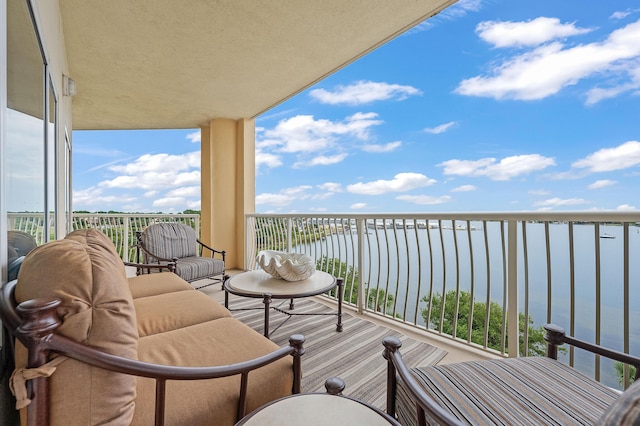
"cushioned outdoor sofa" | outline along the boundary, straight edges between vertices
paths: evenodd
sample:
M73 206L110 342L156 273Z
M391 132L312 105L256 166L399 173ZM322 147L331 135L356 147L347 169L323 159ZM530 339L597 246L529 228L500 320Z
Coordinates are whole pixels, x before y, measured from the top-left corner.
M98 230L81 230L69 234L65 239L51 242L34 249L24 260L17 281L10 282L1 290L0 311L4 325L16 337L15 364L12 385L22 417L31 425L111 424L232 425L247 413L273 400L300 391L302 344L305 338L299 334L291 337L290 346L281 348L231 316L229 311L172 272L153 273L127 278L124 266L109 239Z

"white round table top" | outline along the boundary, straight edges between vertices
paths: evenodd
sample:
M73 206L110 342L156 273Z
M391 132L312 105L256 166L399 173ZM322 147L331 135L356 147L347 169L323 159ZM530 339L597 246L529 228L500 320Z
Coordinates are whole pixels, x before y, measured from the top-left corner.
M323 293L332 289L336 284L336 280L331 274L321 271L317 271L310 277L304 280L292 282L281 279L274 278L263 270L256 270L241 273L230 277L225 284L227 290L233 294L248 296L262 297L264 294L268 293L275 297L286 297L309 296Z
M358 401L343 397L326 394L299 394L291 397L284 398L261 409L243 420L242 424L248 426L271 426L294 425L320 426L324 425L339 426L365 425L371 426L395 424L370 407Z

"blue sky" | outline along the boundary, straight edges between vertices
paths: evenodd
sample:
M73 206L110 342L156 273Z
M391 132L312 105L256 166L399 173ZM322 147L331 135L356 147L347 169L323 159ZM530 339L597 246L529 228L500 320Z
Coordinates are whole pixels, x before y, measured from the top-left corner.
M566 0L526 2L502 0L464 0L256 119L256 211L261 213L318 212L404 212L637 210L640 206L637 195L640 166L640 7L639 1ZM149 212L175 212L200 208L199 131L195 130L73 132L74 210L104 210Z

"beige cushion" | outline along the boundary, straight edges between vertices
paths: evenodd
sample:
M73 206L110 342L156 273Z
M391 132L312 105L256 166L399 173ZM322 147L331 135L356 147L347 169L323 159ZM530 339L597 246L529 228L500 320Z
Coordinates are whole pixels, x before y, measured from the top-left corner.
M137 316L138 333L141 337L178 329L224 317L231 317L231 313L221 305L204 294L191 287L187 290L134 299L134 304Z
M173 331L141 338L139 344L139 358L145 361L169 365L190 366L207 366L224 365L241 362L266 354L278 348L278 346L242 323L232 318L223 318ZM194 381L167 381L166 425L211 425L222 426L236 424L236 409L240 386L240 376L234 376L229 378ZM288 356L275 363L268 365L249 374L249 389L247 405L247 413L275 399L291 394L293 381L292 370L292 358ZM144 378L138 378L138 397L133 425L150 425L153 419L154 381Z
M50 242L34 249L26 258L19 274L16 292L17 303L33 298L60 299L62 303L57 312L63 321L58 333L108 353L135 359L137 355L138 336L134 308L123 264L115 251L113 243L98 230L80 230L69 234L66 239ZM51 424L128 424L133 417L136 388L136 377L111 372L88 366L72 359L66 359L50 379L51 411ZM23 352L16 351L16 363L19 367L27 364Z
M174 273L170 272L146 274L127 278L133 299L178 291L193 290L194 287Z

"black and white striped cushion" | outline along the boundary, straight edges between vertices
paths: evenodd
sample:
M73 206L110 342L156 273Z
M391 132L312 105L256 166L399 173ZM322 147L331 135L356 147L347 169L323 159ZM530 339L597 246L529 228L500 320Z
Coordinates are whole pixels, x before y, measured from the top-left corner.
M601 424L599 420L620 394L562 363L546 357L525 357L496 360L469 362L412 369L414 376L425 391L439 404L447 409L464 423L475 425L587 425ZM396 412L401 423L406 426L417 424L415 406L404 383L399 383L396 401ZM433 424L427 418L427 424Z

